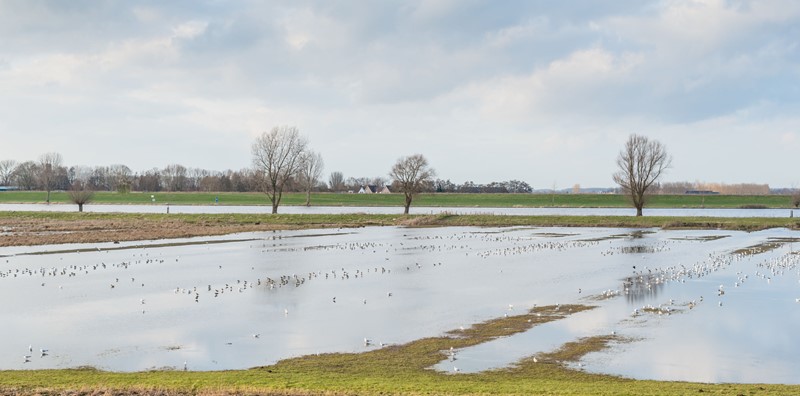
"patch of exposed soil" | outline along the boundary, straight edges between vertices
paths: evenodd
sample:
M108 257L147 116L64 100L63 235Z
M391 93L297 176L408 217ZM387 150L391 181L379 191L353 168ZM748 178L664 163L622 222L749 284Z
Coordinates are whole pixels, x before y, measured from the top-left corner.
M241 232L264 231L288 228L283 225L267 224L197 223L178 220L163 219L159 220L145 219L103 220L94 219L88 220L56 220L50 219L11 218L0 220L0 226L5 232L0 239L0 246L24 246L75 243L91 243L121 241L131 241L193 237L200 236L222 235Z

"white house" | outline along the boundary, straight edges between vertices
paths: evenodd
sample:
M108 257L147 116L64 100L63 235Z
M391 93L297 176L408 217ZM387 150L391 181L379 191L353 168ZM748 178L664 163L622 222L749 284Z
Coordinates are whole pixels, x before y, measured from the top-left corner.
M362 186L358 192L360 194L370 194L379 193L383 194L387 193L391 193L390 189L386 186L379 188L378 186L374 185L369 185L365 186Z

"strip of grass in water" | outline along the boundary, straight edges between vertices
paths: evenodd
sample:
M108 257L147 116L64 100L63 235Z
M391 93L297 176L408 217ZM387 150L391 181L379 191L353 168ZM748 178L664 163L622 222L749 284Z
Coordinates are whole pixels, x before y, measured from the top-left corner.
M608 375L593 374L569 368L566 363L578 361L587 354L607 348L611 343L628 341L612 335L594 336L567 343L557 350L520 361L510 367L473 374L453 375L432 370L431 366L445 359L452 346L455 350L524 331L539 324L561 319L570 314L594 308L586 305L540 306L524 314L490 320L463 330L455 330L439 337L433 337L359 353L336 353L306 356L282 361L274 365L247 370L204 372L188 372L169 370L129 373L115 373L91 369L8 371L0 371L0 393L8 395L221 395L271 395L356 394L376 395L397 394L432 395L490 394L631 395L680 394L798 394L800 387L785 385L715 384L632 380Z
M744 248L738 249L733 252L734 254L749 255L755 255L769 252L779 248L787 244L790 244L800 242L800 238L779 238L771 237L766 241L756 245Z

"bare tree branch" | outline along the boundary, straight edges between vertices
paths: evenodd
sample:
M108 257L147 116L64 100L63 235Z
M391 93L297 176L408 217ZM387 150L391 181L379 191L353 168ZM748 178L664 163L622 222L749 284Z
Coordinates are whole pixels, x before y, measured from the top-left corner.
M419 193L430 187L436 174L434 169L430 168L425 157L419 154L415 154L407 157L401 157L392 168L389 175L394 181L393 185L396 192L403 192L405 197L404 214L408 214L410 206L414 196Z
M78 205L79 212L83 212L83 205L90 203L93 199L94 195L94 191L90 189L87 183L80 181L75 181L72 186L68 192L69 197L71 202Z
M646 137L633 134L629 138L624 148L619 154L617 161L618 171L613 175L613 179L631 199L634 206L637 210L637 216L642 216L642 210L646 202L648 189L654 184L671 165L671 157L667 154L666 149L659 141L650 140Z
M344 189L345 185L344 176L342 172L335 171L331 173L329 177L329 185L330 189L334 192L338 192Z
M306 151L307 141L299 134L299 130L295 127L285 126L276 126L269 132L265 132L257 138L252 147L253 161L256 170L263 175L263 183L262 188L272 203L272 214L277 213L284 187L289 179L297 175L302 167L302 154Z
M55 184L55 181L58 170L62 165L63 160L61 154L53 152L42 154L39 161L40 169L39 177L42 187L46 190L47 194L46 201L49 205L50 201L50 194Z
M16 161L12 160L2 160L0 163L0 185L5 186L9 186L11 185L16 165Z
M312 189L318 184L321 177L324 166L323 160L320 154L312 151L307 151L302 157L302 166L300 173L301 182L306 192L306 206L310 206L311 194Z

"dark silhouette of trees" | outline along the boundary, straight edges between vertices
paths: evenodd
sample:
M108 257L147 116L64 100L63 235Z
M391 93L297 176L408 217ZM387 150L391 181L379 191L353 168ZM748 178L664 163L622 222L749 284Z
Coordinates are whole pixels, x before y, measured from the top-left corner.
M0 185L5 186L10 186L13 182L13 178L14 172L16 165L16 161L12 160L2 160L0 163Z
M450 193L532 193L533 189L529 184L523 181L513 180L498 182L491 182L487 184L477 184L471 181L467 181L460 185L455 184L449 180L436 179L433 184L435 192Z
M161 176L162 188L168 191L185 191L187 184L187 175L188 171L187 168L179 164L170 164L161 170Z
M613 175L613 179L630 199L637 211L636 216L642 216L649 188L661 177L665 170L671 166L671 157L667 154L665 146L655 140L650 140L646 137L632 134L619 154L617 161L618 171Z
M16 185L22 190L34 190L37 186L39 168L38 164L32 161L21 162L14 170L13 177Z

